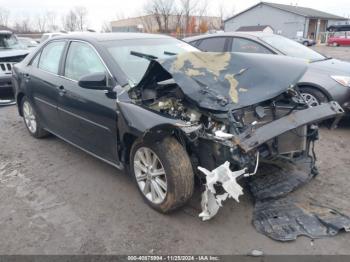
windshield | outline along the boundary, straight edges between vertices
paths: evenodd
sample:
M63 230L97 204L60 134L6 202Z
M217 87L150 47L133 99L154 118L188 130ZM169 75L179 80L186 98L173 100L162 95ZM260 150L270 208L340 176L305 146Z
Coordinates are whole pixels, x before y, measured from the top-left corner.
M297 42L281 36L275 35L270 35L268 36L264 36L260 37L260 39L279 51L288 56L306 59L312 61L323 60L327 58L324 56L301 44L297 43Z
M5 35L0 35L0 49L20 49L21 47L15 36L11 34L7 34Z
M104 43L115 62L120 66L122 70L126 75L129 81L132 86L136 85L141 79L145 73L150 62L148 57L165 58L181 53L199 51L199 50L179 40L171 38L157 39L139 39L111 41L106 41Z

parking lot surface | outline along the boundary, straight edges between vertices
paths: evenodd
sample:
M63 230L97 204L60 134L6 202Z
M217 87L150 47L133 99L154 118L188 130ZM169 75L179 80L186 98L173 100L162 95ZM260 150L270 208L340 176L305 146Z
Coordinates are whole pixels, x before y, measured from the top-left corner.
M314 46L311 48L325 55L342 60L346 61L350 61L350 47L335 47L324 45L320 45L318 46Z
M246 191L239 204L232 200L226 201L216 218L204 223L198 217L199 200L197 196L185 207L168 215L159 214L144 203L132 179L126 174L94 158L53 136L40 140L32 138L27 131L22 120L17 113L16 106L0 108L0 232L0 254L169 254L246 254L255 249L261 250L266 254L350 254L350 234L343 233L331 238L320 239L313 241L305 237L300 237L295 241L286 243L276 242L257 232L251 223L253 206L250 196ZM314 199L335 207L350 216L350 120L344 120L337 130L329 130L323 127L320 132L320 140L316 145L320 175L294 193L300 198Z

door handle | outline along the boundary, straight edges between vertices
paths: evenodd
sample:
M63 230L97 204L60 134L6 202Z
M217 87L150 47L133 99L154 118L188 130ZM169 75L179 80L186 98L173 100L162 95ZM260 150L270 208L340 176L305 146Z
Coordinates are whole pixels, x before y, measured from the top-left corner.
M28 73L24 73L23 76L25 79L29 80L30 79L30 75Z
M62 97L66 92L66 91L63 85L62 85L58 87L59 93Z

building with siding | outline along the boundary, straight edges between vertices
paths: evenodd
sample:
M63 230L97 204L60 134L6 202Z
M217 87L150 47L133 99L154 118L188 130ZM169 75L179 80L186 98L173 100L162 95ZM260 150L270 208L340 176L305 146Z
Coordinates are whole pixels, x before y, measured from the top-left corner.
M315 9L291 5L287 5L265 2L261 2L229 18L224 21L224 27L225 31L235 31L243 26L253 26L268 25L275 31L273 32L290 38L294 38L300 36L316 39L324 32L326 32L326 29L329 25L342 23L348 19L343 17L331 14L321 11Z

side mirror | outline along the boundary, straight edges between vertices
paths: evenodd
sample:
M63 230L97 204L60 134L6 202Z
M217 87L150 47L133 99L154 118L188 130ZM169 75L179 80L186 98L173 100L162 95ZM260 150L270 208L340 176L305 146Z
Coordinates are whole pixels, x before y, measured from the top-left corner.
M78 84L80 87L88 89L101 90L106 90L110 91L112 89L111 88L107 86L107 78L106 74L101 72L102 73L94 73L83 76L79 79Z

